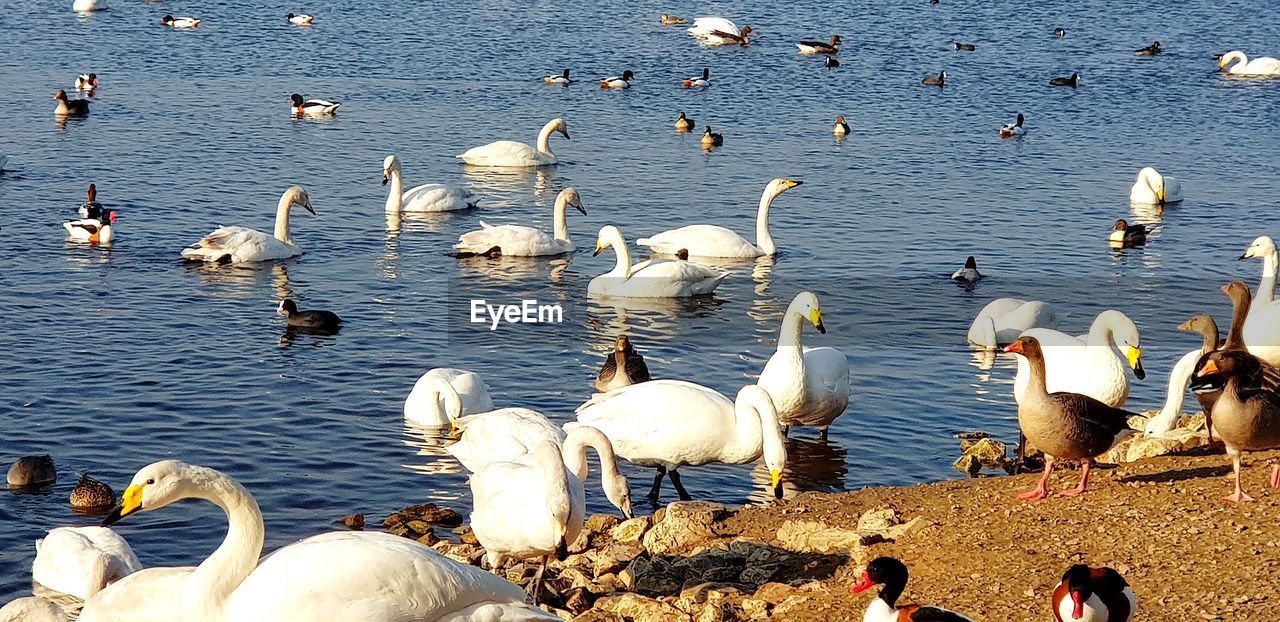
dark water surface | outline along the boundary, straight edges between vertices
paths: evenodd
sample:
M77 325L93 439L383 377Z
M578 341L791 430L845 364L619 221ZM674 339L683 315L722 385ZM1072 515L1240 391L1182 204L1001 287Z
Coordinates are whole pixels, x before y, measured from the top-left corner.
M1172 361L1199 342L1173 328L1195 312L1230 313L1218 286L1234 277L1256 284L1260 264L1234 260L1256 235L1277 233L1280 81L1230 80L1214 75L1214 52L1280 55L1280 5L1268 2L1180 2L1148 7L1095 1L1026 3L715 2L688 8L652 3L327 3L317 6L112 1L109 10L78 18L65 2L7 1L0 12L0 150L11 158L0 180L0 311L9 325L0 334L0 463L31 453L53 453L62 475L50 495L0 494L0 603L27 591L34 540L51 527L92 522L66 509L75 471L87 471L122 490L139 467L167 457L213 466L240 479L266 511L269 549L330 528L334 519L359 510L378 518L407 503L432 500L468 510L466 477L433 436L403 425L401 403L419 374L438 365L474 369L485 377L498 404L528 406L564 421L590 394L589 380L619 330L631 334L656 376L694 380L731 395L756 375L774 347L779 318L794 293L810 288L822 298L829 332L807 343L841 347L851 359L855 401L824 444L806 431L792 447L788 490L835 490L954 477L955 431L983 429L1013 436L1012 359L982 372L964 343L969 320L985 302L1003 296L1045 299L1069 315L1062 328L1081 333L1103 308L1123 309L1141 328L1149 377L1132 388L1131 409L1159 408ZM807 182L777 200L771 221L781 256L741 267L708 302L614 306L585 298L587 280L612 268L612 253L590 257L595 230L614 223L631 239L690 222L724 224L752 237L756 204L766 181L781 175ZM308 253L299 259L251 268L193 268L178 261L178 251L222 223L270 229L278 195L292 183L306 187L319 216L295 213L293 237ZM569 215L579 253L559 262L456 260L445 255L457 235L485 221L550 225L553 197L569 184L580 190L590 216ZM121 529L147 565L195 564L219 543L225 522L213 507L195 502L123 522ZM463 180L483 196L481 210L387 226L380 161L391 152L401 157L407 184ZM451 156L499 137L532 142L543 122L565 116L574 139L552 139L562 164L540 173L504 175L464 170ZM490 333L465 323L470 298L509 301L529 295L566 308L563 326L519 326ZM89 181L122 217L110 251L64 242L59 222L72 217ZM660 12L727 16L761 31L750 48L702 49L679 28L658 26ZM751 467L689 469L684 480L696 496L734 503L764 497ZM1188 200L1162 215L1128 206L1128 185L1144 164L1180 177ZM285 334L273 311L281 295L341 314L348 324L336 338ZM96 71L103 81L89 118L54 122L52 94L81 72ZM289 119L287 96L294 91L344 102L338 118L323 123ZM1108 250L1105 235L1118 216L1156 226L1146 249ZM726 145L709 156L670 126L679 110L725 134ZM838 71L796 54L793 40L844 36ZM972 253L991 277L970 293L945 277ZM628 92L602 92L591 80L627 69L639 77ZM164 13L201 17L198 32L174 32L157 23ZM1028 136L1002 142L995 129L1022 111ZM537 78L567 66L581 81L567 88L545 87ZM678 81L710 67L712 88L681 91ZM1047 80L1076 70L1084 77L1079 90L1050 89ZM836 114L848 117L853 134L838 144L828 130ZM920 78L945 68L950 78L944 90L921 87ZM310 29L286 26L285 12L315 12ZM1131 53L1157 38L1168 52L1145 60ZM952 51L954 40L978 44L974 54ZM640 495L650 473L629 469Z

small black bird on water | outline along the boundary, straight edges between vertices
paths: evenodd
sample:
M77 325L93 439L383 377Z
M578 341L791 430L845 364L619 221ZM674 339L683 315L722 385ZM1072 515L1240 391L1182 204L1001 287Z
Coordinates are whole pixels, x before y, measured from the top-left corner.
M824 63L824 65L828 70L836 68L840 66L840 62L831 56L826 56Z
M282 300L276 314L286 317L288 326L296 328L311 329L325 331L335 331L340 328L342 321L335 313L324 310L317 310L299 311L295 301L286 298Z

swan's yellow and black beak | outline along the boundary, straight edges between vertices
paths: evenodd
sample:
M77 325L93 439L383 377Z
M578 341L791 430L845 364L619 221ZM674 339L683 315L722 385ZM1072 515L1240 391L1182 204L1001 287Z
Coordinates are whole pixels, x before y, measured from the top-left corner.
M811 310L809 319L813 325L820 333L825 334L826 330L823 323L821 310L816 308Z
M1130 365L1133 370L1136 377L1140 380L1145 378L1145 371L1142 364L1141 357L1141 351L1139 347L1130 346L1127 351L1127 358Z
M605 246L602 241L598 240L594 251L592 256L597 256L604 250Z
M1159 203L1162 205L1165 203L1165 190L1163 186L1156 191L1156 195Z
M771 488L775 498L778 499L783 499L783 490L781 485L782 475L782 471L774 469L770 471L771 479Z
M381 185L384 186L389 182L389 175L384 172L384 176Z
M101 524L103 527L111 526L123 518L140 510L142 505L142 499L143 485L135 485L128 487L122 496L121 502L116 506L112 510L104 519Z
M804 183L803 181L799 181L787 179L784 183L788 189L794 188Z

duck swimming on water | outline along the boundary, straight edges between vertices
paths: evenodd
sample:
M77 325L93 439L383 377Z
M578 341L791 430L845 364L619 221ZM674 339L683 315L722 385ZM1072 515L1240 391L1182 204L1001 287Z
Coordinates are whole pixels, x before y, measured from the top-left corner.
M695 122L687 117L685 112L681 111L674 125L675 129L679 132L687 132L691 130L695 127Z
M945 70L934 76L927 76L922 80L922 84L926 85L942 87L945 86L945 82L947 77Z
M341 327L342 321L335 313L324 310L317 310L299 311L297 305L293 300L287 298L282 300L277 310L277 314L287 318L287 323L290 327L328 331L335 331Z
M1068 86L1074 89L1077 87L1080 80L1080 74L1077 72L1068 77L1058 77L1054 78L1050 81L1050 85L1055 86Z

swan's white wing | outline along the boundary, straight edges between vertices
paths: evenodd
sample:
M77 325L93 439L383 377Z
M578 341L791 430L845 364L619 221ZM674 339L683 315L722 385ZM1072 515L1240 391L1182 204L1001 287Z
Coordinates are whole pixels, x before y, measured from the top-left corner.
M676 289L681 293L668 295L690 296L710 293L729 273L720 272L699 264L687 261L652 261L639 270L633 270L629 281L636 283L636 287L646 287Z
M598 429L610 439L617 453L633 463L649 466L661 465L671 467L683 464L696 465L716 461L721 449L734 428L734 403L725 396L709 388L683 381L655 380L596 395L577 409L577 423L565 424L568 430L584 425Z
M226 619L241 622L378 622L463 619L482 620L555 620L559 619L525 603L525 595L522 589L480 568L458 563L415 541L379 532L335 532L315 536L284 548L265 558L227 600Z
M695 19L692 26L687 31L690 35L698 37L704 37L711 36L717 31L738 35L740 30L733 21L720 17L701 17Z
M657 253L672 255L682 249L687 249L691 256L721 257L732 258L758 257L763 253L751 243L735 232L724 227L712 225L690 225L681 228L665 231L650 237L637 240L637 244L650 247Z
M453 211L467 209L475 206L476 201L475 194L469 189L459 186L444 184L424 184L406 191L402 194L402 211L411 212L434 212Z
M496 166L525 166L539 163L540 155L534 147L515 141L503 140L493 142L486 145L470 149L457 157L469 164Z
M491 463L472 475L469 482L473 498L471 525L476 536L488 552L490 560L496 562L503 558L524 559L543 556L555 550L557 543L556 527L547 507L548 495L541 469L524 461L503 461ZM576 477L566 472L567 479L576 481Z
M240 226L221 227L181 252L184 258L211 261L219 261L224 257L229 256L232 263L278 259L291 257L302 253L297 247L279 241L270 234Z
M174 622L173 612L182 610L182 594L187 579L195 569L194 567L160 567L140 570L109 586L88 599L78 618L79 622Z
M492 411L494 406L487 385L479 374L468 370L453 368L434 368L423 374L415 384L415 392L432 378L438 378L450 384L458 394L462 403L462 415L468 415Z
M549 441L562 445L565 438L564 431L540 413L525 408L506 408L460 418L454 423L461 433L460 440L445 449L470 471L475 472L494 462L514 460L526 454L540 442Z
M518 225L509 225L491 226L485 225L482 229L465 233L460 236L459 241L453 248L459 252L484 253L495 247L499 247L502 255L513 256L534 256L556 254L566 252L551 235L533 227Z
M1045 356L1046 384L1049 392L1069 392L1087 395L1114 407L1122 407L1127 400L1129 389L1127 368L1110 344L1103 346L1087 346L1087 336L1077 337L1055 330L1044 328L1034 328L1022 332L1024 336L1035 337L1041 344ZM1030 380L1030 368L1025 357L1017 357L1018 370L1014 387L1015 397L1019 399L1025 392Z
M51 530L43 539L37 542L37 555L32 564L32 579L42 585L55 591L86 599L108 585L142 568L142 566L125 540L107 527L65 527Z

